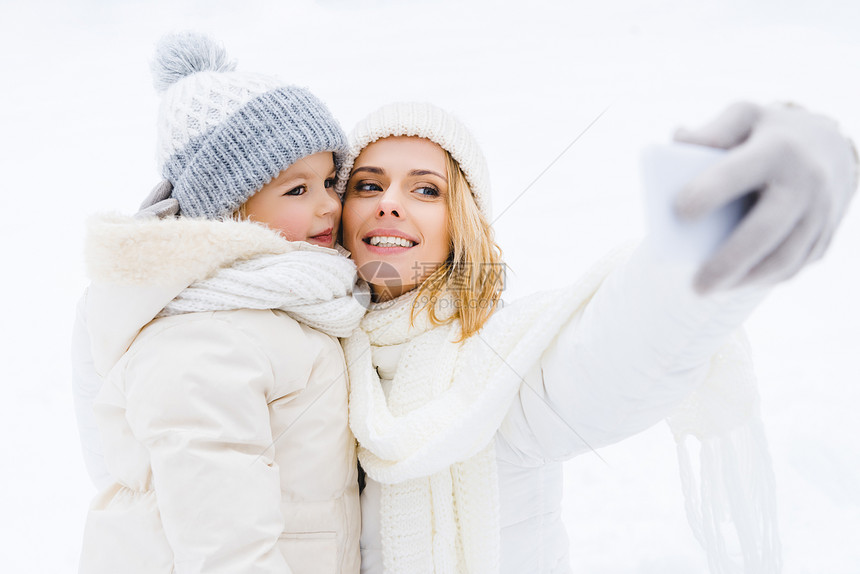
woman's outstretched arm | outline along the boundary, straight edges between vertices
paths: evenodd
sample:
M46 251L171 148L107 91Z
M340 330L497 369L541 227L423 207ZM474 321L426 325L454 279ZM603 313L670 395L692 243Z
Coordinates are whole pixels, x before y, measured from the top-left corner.
M663 260L646 241L604 281L588 305L568 322L532 369L524 374L520 391L500 430L502 441L510 447L510 462L561 460L627 438L661 421L703 381L713 355L741 325L768 291L759 287L701 296L692 289L692 270Z
M607 278L589 304L568 322L534 368L523 374L523 386L501 430L501 442L512 461L560 460L622 439L660 422L703 381L712 357L741 325L773 285L794 275L799 268L821 257L857 186L857 161L850 141L840 134L834 122L796 108L751 108L747 104L732 106L707 128L682 134L687 141L720 144L731 149L724 159L691 183L677 204L686 217L698 216L736 197L743 189L758 188L761 197L717 253L697 269L694 264L679 262L647 240Z

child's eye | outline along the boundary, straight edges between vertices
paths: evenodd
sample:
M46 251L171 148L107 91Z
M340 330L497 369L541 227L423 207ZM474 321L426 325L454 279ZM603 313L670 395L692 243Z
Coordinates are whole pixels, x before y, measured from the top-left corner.
M435 187L429 186L424 186L416 189L415 192L421 195L430 196L439 196L439 191Z
M298 196L302 195L306 193L307 189L305 185L301 185L291 189L283 194L285 196Z
M326 189L329 189L334 187L336 182L336 178L329 178L325 180L324 185Z

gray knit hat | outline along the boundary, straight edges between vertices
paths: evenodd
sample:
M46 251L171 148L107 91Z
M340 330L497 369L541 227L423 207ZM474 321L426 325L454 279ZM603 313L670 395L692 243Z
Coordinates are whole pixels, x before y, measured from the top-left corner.
M320 152L334 151L336 167L341 164L347 148L345 134L324 104L306 89L285 85L273 77L237 72L222 47L208 37L190 32L162 37L152 66L155 88L163 94L158 121L158 141L157 160L162 174L173 186L172 196L177 200L182 215L215 219L232 213L264 185L301 158Z

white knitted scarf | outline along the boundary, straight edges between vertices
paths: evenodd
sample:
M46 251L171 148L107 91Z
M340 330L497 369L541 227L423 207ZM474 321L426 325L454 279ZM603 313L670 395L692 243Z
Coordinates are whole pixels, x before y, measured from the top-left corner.
M495 314L479 333L458 344L459 322L432 329L426 313L417 313L414 325L409 326L414 293L373 308L344 345L351 380L350 425L359 442L359 458L366 473L381 484L381 530L384 566L387 574L426 572L445 573L491 573L499 571L499 522L497 470L492 440L522 383L521 374L529 370L569 318L589 300L615 261L605 261L573 286L562 291L542 293L506 307L504 312ZM371 361L371 346L405 344L387 400ZM453 300L443 296L436 304L441 314L452 309Z
M352 296L356 275L355 264L344 256L320 249L293 250L284 254L259 256L252 259L234 263L231 267L221 268L212 277L195 282L185 289L159 313L159 317L195 312L240 309L280 309L298 321L332 336L347 337L356 327L367 310Z
M533 366L562 327L592 296L622 254L605 259L571 288L539 294L513 304L493 316L479 333L458 344L459 322L432 328L425 312L417 313L412 326L409 316L416 299L414 292L371 309L352 336L343 342L350 376L350 425L359 443L359 458L366 473L381 484L381 537L385 574L437 573L494 573L499 571L499 532L498 482L493 439L523 381L520 375ZM753 529L739 530L738 537L753 541L745 546L744 563L773 563L767 540L775 536L775 518L767 505L773 486L765 443L752 441L745 452L761 481L738 493L732 482L727 489L734 519ZM714 572L733 572L734 560L728 554L721 533L712 530L724 518L713 510L726 500L704 494L700 501L693 491L695 481L689 476L684 485L691 525L707 550ZM722 360L709 376L707 389L750 383L748 362L738 361L736 355L747 350L732 342L721 352ZM382 347L405 343L387 398L371 361L371 347ZM715 459L702 449L702 466L709 492L737 477L706 468ZM681 442L691 430L680 425L676 431L685 472L693 474ZM725 365L738 366L746 375L733 381L721 375L736 375ZM444 296L435 304L442 313L452 301ZM742 517L751 514L767 516L757 523ZM753 418L757 420L757 405L754 401ZM687 419L696 428L695 416ZM757 457L763 447L765 458Z

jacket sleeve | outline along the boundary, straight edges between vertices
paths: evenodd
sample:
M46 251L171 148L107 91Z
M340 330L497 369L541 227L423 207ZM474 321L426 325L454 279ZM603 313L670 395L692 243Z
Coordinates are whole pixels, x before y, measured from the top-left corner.
M550 460L562 460L636 434L662 420L703 381L712 357L766 295L766 289L743 289L703 297L692 291L693 266L667 261L644 242L625 263L611 273L588 304L570 320L542 355L539 363L523 376L522 386L497 436L498 455L515 464L534 465Z
M72 336L71 354L73 395L77 422L85 466L94 485L99 489L106 487L111 481L104 458L101 438L93 411L93 406L104 381L97 373L94 367L86 318L86 291L78 302Z
M150 452L153 485L167 539L173 551L177 571L216 573L244 572L291 572L276 544L283 530L279 469L273 462L274 441L271 430L268 403L275 383L269 359L248 335L233 324L205 315L200 319L173 324L140 344L125 366L126 417L135 436Z

